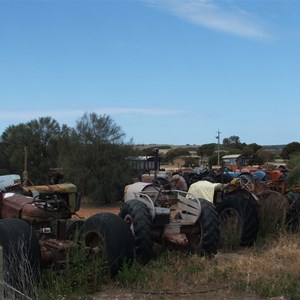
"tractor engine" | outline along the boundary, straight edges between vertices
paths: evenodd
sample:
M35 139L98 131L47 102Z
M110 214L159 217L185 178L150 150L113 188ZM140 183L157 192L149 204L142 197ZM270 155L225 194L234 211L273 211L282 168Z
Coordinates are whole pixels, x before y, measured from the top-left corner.
M1 218L18 218L27 222L35 227L48 225L54 221L61 219L68 219L80 209L80 196L77 192L76 186L68 183L67 184L63 184L39 186L30 186L22 187L21 193L15 193L11 192L2 194L2 199L0 205L0 214Z

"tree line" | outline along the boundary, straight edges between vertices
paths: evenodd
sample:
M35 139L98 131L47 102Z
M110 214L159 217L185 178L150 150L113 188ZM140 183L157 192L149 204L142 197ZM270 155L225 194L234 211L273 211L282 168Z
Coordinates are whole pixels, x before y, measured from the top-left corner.
M8 126L1 136L0 145L0 168L2 174L9 174L13 173L22 175L26 166L28 170L30 182L36 185L53 183L61 180L76 184L80 192L89 199L103 203L109 203L122 199L124 186L132 182L132 178L138 176L127 158L136 155L153 155L153 147L139 149L131 141L125 142L125 134L120 126L118 126L110 116L93 113L85 113L76 122L75 127L70 127L65 124L61 125L55 120L50 117L43 117L24 123ZM227 154L242 154L249 159L250 164L262 164L273 159L276 155L288 160L294 154L300 153L300 143L293 142L285 146L280 153L275 154L259 145L241 143L239 136L232 136L224 139L221 145L214 143L197 146L196 150L200 160L196 163L201 164L204 158L208 158L209 164L213 165L217 163L217 149ZM166 146L170 148L165 155L160 155L161 162L170 163L175 157L189 155L189 148L173 148Z
M293 155L300 154L300 143L294 142L288 144L281 147L274 145L273 147L269 146L268 147L256 144L257 143L247 144L241 142L238 136L233 135L228 138L224 138L221 144L219 145L215 143L204 144L200 146L194 146L188 145L184 147L169 147L169 149L165 155L161 156L161 162L166 163L173 162L176 157L185 157L186 163L185 168L192 164L196 166L206 163L212 166L218 164L218 151L220 151L220 156L231 154L242 154L251 165L262 165L272 161L277 158L287 159L286 160L290 159ZM154 148L145 148L142 153L150 155ZM199 158L189 157L191 151L196 151Z
M124 142L125 134L109 115L85 114L78 119L74 128L68 126L64 124L62 126L55 120L50 117L44 117L24 123L8 126L1 136L0 151L0 168L5 174L13 173L22 175L26 164L28 170L30 182L36 185L47 184L62 178L64 182L71 182L77 185L79 191L90 199L104 203L109 203L121 199L124 186L130 182L133 172L126 158L134 152L132 142ZM27 153L27 162L25 165L25 148Z

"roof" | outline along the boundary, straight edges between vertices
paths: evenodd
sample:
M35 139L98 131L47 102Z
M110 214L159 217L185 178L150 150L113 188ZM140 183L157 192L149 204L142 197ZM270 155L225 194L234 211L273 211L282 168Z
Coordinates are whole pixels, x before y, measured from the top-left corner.
M153 157L155 156L130 156L128 157L127 158L127 159L134 160L145 161L151 159L155 158Z
M233 154L231 155L226 155L221 158L224 159L232 159L237 158L243 155L241 154Z

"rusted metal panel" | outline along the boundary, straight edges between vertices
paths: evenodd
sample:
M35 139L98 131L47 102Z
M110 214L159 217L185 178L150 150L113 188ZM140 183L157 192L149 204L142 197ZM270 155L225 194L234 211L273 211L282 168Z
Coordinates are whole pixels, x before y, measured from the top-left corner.
M28 204L28 203L32 203L32 199L31 197L27 197L23 195L11 193L5 193L3 197L2 216L2 218L20 218L21 212L24 206Z
M73 193L77 192L77 187L73 184L69 183L66 183L62 184L51 185L31 186L27 186L23 187L23 190L28 193L31 192L50 193L48 194L59 193Z
M33 203L29 203L25 205L24 205L21 212L21 218L25 221L31 224L35 224L52 221L54 217L54 212L50 211L44 210L38 207Z
M63 241L67 240L67 224L66 220L58 220L57 223L57 239L59 240L63 240Z
M78 248L77 244L73 242L68 240L64 241L55 239L41 239L40 241L42 260L43 265L52 265L54 269L60 269L65 266L66 262L67 262L68 256L70 249L74 248Z

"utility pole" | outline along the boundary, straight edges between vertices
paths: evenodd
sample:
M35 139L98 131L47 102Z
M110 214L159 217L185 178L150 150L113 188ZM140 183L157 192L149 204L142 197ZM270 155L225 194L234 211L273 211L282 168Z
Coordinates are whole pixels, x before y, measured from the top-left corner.
M155 175L155 179L157 178L157 174L159 170L159 148L154 148L154 161Z
M218 128L216 139L218 140L218 146L217 150L218 158L218 165L220 165L220 133L221 133Z
M22 186L35 185L29 180L28 169L28 161L27 152L27 148L25 145L24 150L24 164L23 179Z
M25 186L29 185L28 184L29 179L28 175L27 164L27 148L25 145L24 150L24 166L23 177L23 181L22 185Z

